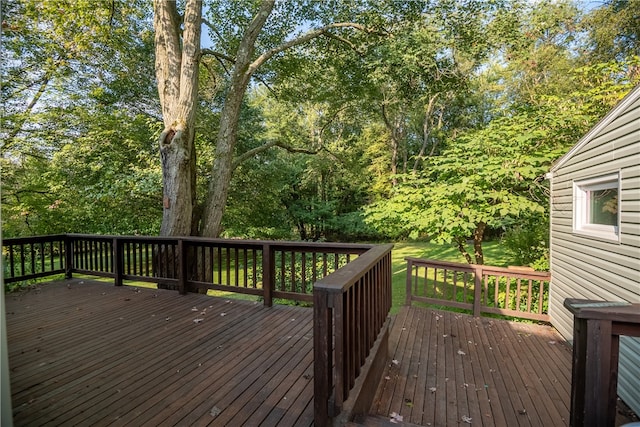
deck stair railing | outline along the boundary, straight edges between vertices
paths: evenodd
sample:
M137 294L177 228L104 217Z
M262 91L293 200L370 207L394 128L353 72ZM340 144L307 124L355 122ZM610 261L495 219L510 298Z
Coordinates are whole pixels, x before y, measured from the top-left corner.
M490 313L540 321L550 321L548 313L548 300L550 273L534 271L524 268L508 268L471 264L467 264L415 258L407 258L406 304L410 305L414 302L420 302L432 305L457 308L470 311L476 316L486 313Z
M331 418L345 412L345 405L351 414L360 415L368 411L382 369L387 362L388 314L391 307L391 251L393 244L376 246L349 264L317 282L314 288L314 386L315 426L331 425ZM361 402L349 401L352 390L357 387ZM369 377L372 384L366 384ZM367 368L366 376L362 371Z

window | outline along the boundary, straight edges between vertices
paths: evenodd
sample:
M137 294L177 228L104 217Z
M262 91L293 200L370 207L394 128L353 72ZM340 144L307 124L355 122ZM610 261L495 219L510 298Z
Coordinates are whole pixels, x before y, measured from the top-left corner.
M611 240L619 241L619 223L620 219L619 210L620 203L619 198L620 189L619 180L619 173L582 181L574 182L574 232Z

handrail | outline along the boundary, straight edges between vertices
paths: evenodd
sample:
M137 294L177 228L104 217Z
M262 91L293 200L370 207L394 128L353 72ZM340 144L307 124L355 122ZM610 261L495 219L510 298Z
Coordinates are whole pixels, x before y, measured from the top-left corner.
M55 235L26 237L7 239L3 239L3 249L2 254L5 259L3 277L5 283L12 283L65 273L67 264L65 257L65 246L66 238L64 234Z
M5 281L10 283L64 273L70 279L74 273L113 278L117 287L127 280L157 283L159 287L187 292L205 292L210 289L235 292L263 297L265 305L270 306L275 298L312 302L313 284L373 247L369 244L353 244L318 242L273 241L182 237L132 236L70 234L4 239L3 244L6 268ZM56 242L54 248L47 242Z
M483 313L490 313L540 321L551 321L548 312L549 284L551 277L549 272L543 272L474 264L467 264L426 259L422 259L407 257L406 305L411 305L414 301L468 310L478 317Z
M322 426L329 425L331 418L339 414L358 378L370 352L382 334L391 305L391 243L374 247L350 263L317 282L314 287L314 401L315 425Z

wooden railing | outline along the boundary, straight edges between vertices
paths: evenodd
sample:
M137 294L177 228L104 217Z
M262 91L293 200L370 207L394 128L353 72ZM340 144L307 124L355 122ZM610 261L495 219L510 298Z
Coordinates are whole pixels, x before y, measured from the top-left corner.
M68 279L75 273L113 278L118 287L126 280L153 282L160 286L185 292L201 292L212 289L264 296L264 304L270 306L275 298L314 302L314 421L317 426L328 426L334 417L366 412L373 398L380 375L387 361L388 315L391 305L391 245L375 245L180 238L121 236L105 236L69 234L4 240L5 282L15 282L64 273Z
M393 245L381 245L373 248L352 262L317 282L314 288L314 386L315 426L329 425L332 419L345 409L344 405L359 380L358 395L375 390L377 384L376 380L372 380L373 386L366 384L367 378L378 375L381 371L379 359L383 357L382 368L387 358L386 342L373 351L374 347L387 337L388 315L391 305L391 250ZM355 413L359 411L358 405L368 409L367 403L350 402L351 408ZM363 372L366 366L367 370L377 370L380 372ZM373 399L372 395L362 399Z
M548 308L550 273L514 268L505 268L482 265L455 263L412 258L406 258L407 262L406 304L410 305L415 301L442 306L458 308L471 311L476 317L484 313L491 313L541 321L549 321Z
M56 235L7 239L3 240L4 276L5 283L10 283L65 273L66 235Z
M161 287L186 292L205 292L209 289L263 296L265 305L271 305L274 298L311 302L313 298L313 284L370 249L373 245L212 239L186 237L180 238L67 234L63 235L8 239L3 240L3 254L5 261L5 283L11 283L64 273L68 279L75 273L113 278L117 286L128 280L156 283Z

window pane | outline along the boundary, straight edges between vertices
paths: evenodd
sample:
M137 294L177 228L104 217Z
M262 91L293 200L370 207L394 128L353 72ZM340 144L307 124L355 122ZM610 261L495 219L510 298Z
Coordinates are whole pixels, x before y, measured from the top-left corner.
M590 218L589 223L594 224L609 225L618 226L618 189L613 189L593 190L589 192Z

